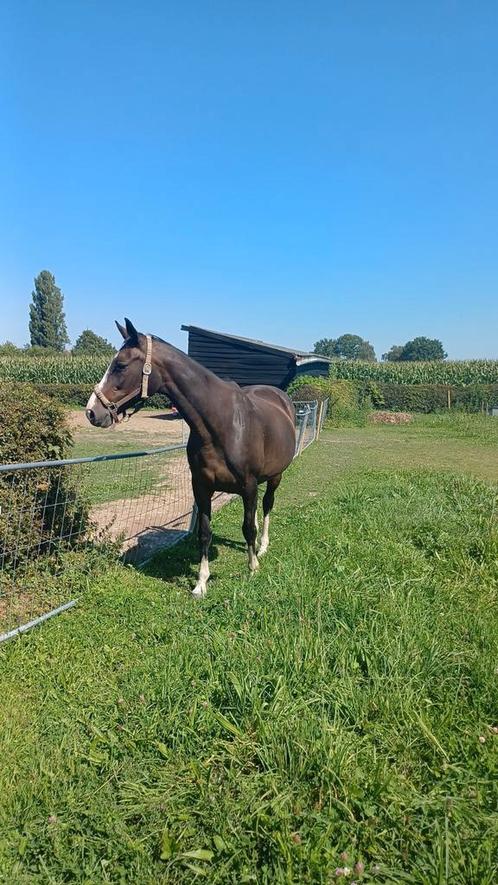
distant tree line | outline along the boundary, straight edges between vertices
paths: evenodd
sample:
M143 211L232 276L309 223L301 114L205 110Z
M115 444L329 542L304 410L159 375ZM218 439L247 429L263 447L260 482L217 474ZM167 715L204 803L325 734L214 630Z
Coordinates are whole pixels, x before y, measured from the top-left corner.
M98 335L90 329L84 329L77 339L73 348L73 353L78 354L106 354L113 355L116 349L108 340Z
M370 343L359 336L354 334L346 333L335 339L325 338L316 342L314 346L314 353L332 358L356 360L376 361L376 357L374 349Z
M444 350L442 342L437 339L432 339L422 336L409 341L404 345L393 345L388 352L382 355L382 360L391 362L406 361L440 361L446 359L447 354Z
M355 334L346 333L336 339L326 338L321 339L315 343L313 352L318 355L326 356L333 359L356 360L375 362L376 358L373 346L366 340ZM440 340L421 336L407 342L403 345L393 345L388 352L382 355L382 360L391 362L406 361L436 361L446 359L447 355Z

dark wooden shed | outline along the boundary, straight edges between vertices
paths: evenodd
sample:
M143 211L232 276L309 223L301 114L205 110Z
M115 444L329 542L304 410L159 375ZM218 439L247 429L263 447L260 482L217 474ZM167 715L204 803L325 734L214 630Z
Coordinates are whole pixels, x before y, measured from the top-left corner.
M189 325L182 325L181 329L188 332L188 355L224 379L235 381L242 386L254 384L268 384L284 389L299 375L328 376L330 360L325 357L299 351L293 348L284 347L242 337L209 330Z

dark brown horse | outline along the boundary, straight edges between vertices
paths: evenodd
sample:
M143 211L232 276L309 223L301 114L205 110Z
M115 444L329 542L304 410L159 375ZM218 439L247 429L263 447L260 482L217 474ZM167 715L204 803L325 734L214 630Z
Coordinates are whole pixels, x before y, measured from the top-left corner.
M197 597L205 596L209 574L208 553L212 536L210 524L212 495L216 491L236 493L242 497L244 506L243 533L248 546L249 568L252 573L259 567L258 557L268 550L269 517L283 472L292 461L295 453L295 419L294 408L288 396L278 388L262 385L240 388L236 383L224 381L173 346L156 337L138 333L127 318L124 326L116 323L125 341L87 403L86 415L94 426L108 427L122 419L129 406L137 406L149 395L159 392L167 394L190 427L187 454L192 476L193 491L198 510L201 560L198 582L192 593ZM261 482L267 484L263 500L264 523L260 545L256 554L258 486Z

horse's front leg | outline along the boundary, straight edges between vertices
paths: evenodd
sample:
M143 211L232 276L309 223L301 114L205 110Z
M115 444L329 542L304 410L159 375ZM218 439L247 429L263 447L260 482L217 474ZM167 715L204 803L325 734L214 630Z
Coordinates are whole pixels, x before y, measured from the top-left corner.
M257 482L254 480L247 484L242 496L244 507L244 520L242 528L248 549L248 561L249 569L253 574L259 567L259 562L256 553L256 549L257 527L256 523L257 517L257 507L258 489Z
M200 566L197 585L192 592L193 597L201 598L205 596L207 591L207 582L210 576L208 555L212 538L211 523L211 492L202 487L198 483L193 483L194 495L198 511L198 534L200 550Z

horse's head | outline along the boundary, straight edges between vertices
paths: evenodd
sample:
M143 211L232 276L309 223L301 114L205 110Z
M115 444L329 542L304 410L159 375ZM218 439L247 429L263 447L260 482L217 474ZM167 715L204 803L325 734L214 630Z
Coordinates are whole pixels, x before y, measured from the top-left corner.
M112 360L102 379L96 386L86 405L86 416L92 425L106 428L120 421L128 408L156 391L159 384L151 363L151 337L138 333L130 320L125 319L125 327L116 321L117 326L125 342Z

